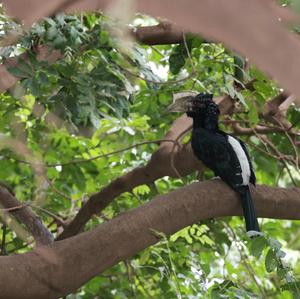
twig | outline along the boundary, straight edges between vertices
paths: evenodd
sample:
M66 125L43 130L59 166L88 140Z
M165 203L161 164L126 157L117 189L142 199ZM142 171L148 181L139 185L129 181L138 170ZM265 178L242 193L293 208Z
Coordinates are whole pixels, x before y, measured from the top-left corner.
M67 226L66 225L66 224L63 220L62 218L50 211L46 209L39 206L33 205L35 204L30 204L31 207L35 209L39 210L44 213L51 217L58 223L63 227Z
M156 49L158 48L153 45L151 46L150 47L161 56L164 58L166 56L158 49Z
M251 146L255 148L257 150L275 159L280 161L281 157L278 157L265 150L264 150L258 146L253 143L252 141L248 141Z
M131 287L132 294L134 298L138 298L136 296L134 280L132 276L132 274L130 262L129 260L125 260L124 263L126 268L127 274L128 279Z
M9 208L1 208L0 210L4 212L12 212L18 210L19 210L30 205L31 204L25 203L24 204L20 204L20 205Z
M146 82L153 84L164 85L177 84L183 82L192 78L195 74L196 73L192 72L187 76L183 78L177 80L161 81L156 81L149 79L143 77L130 71L127 69L119 65L118 65L120 69L121 69L125 72L126 72L130 75L134 77L138 78Z
M70 201L72 201L72 198L70 197L66 194L55 187L52 181L50 181L47 177L47 181L51 189L58 194L67 199Z
M184 32L182 33L183 37L183 42L188 56L192 69L192 73L196 74L197 72L193 62L192 59L188 46L186 41L186 37Z
M49 164L45 164L47 168L48 167L66 166L75 164L88 162L101 158L110 156L119 153L129 150L136 147L148 144L154 144L166 142L174 143L178 142L171 139L157 139L159 140L147 141L143 142L134 144L130 146L126 147L122 149L107 153L108 154L101 154L97 156L87 159L82 159L74 160L64 163ZM17 161L21 163L28 164L33 164L23 160L14 159ZM34 164L41 165L40 163L36 163ZM180 144L177 145L180 147Z
M272 143L265 135L263 139L266 141L266 142L273 150L279 157L283 157L283 155L281 153L273 143ZM285 160L285 159L280 158L282 159L279 160L282 162L286 169L294 186L297 186L297 184L293 177L287 164Z
M46 227L43 224L40 218L36 216L27 203L26 204L22 204L11 194L4 188L0 188L0 199L1 205L4 210L0 209L2 216L5 220L9 216L8 213L12 213L15 218L20 222L24 224L29 232L31 233L35 240L37 245L49 245L53 241L53 237ZM28 233L20 226L14 226L13 228L16 232L17 228L20 234L21 232L21 228L26 237Z
M240 135L253 135L255 129L256 132L260 134L279 133L287 133L287 129L283 127L273 126L266 124L259 124L254 127L250 127L248 128L240 126L239 123L250 123L250 121L242 120L229 120L231 119L227 120L220 121L220 123L224 123L226 125L231 124L232 127L234 132ZM300 136L300 133L296 132L291 132L288 134L295 136Z
M290 142L292 146L295 153L295 165L298 171L299 169L299 158L298 151L295 144L287 130L284 126L280 120L275 117L272 118L283 128L283 129L285 133L285 134Z

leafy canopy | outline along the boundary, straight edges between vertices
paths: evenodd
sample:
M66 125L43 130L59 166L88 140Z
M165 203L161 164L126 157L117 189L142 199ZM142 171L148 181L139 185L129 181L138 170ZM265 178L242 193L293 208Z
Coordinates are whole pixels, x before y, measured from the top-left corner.
M146 163L158 145L152 144L139 146L123 152L83 163L62 164L81 159L87 159L141 142L162 139L177 115L166 115L163 110L170 104L173 93L191 89L200 92L212 92L215 96L228 94L236 100L237 112L230 119L250 127L267 122L260 115L266 102L280 93L280 88L252 65L246 72L244 59L219 44L211 43L199 37L188 35L184 44L149 46L133 43L130 50L125 51L110 29L117 25L116 21L99 13L69 16L61 15L45 19L31 28L16 45L1 48L2 63L9 57L27 53L17 65L9 68L9 72L22 80L11 91L3 92L0 97L0 126L1 138L13 138L23 142L34 157L38 157L45 165L45 176L49 182L43 188L36 181L37 174L31 166L25 163L23 154L2 143L0 165L0 180L12 187L18 199L24 202L33 201L33 208L56 235L59 224L53 220L52 213L63 219L72 219L88 196L101 189L114 179L134 168ZM143 251L128 261L119 264L88 282L75 294L67 298L291 298L300 298L297 278L286 264L279 240L287 250L287 258L295 273L299 273L299 226L297 221L262 220L261 225L266 236L250 241L245 239L243 218L235 217L218 220L210 220L187 227L168 238L158 232L162 242ZM162 178L152 184L139 186L121 195L99 216L93 218L87 225L87 230L124 211L138 206L159 194L166 193L197 180L197 174L192 174L182 179ZM287 187L299 182L295 166L287 160L287 166L270 156L259 136L254 134L243 138L249 144L259 183ZM31 249L29 245L8 228L5 249L7 254L20 253ZM291 156L295 154L287 134L274 133L267 136L285 156ZM38 47L47 47L49 54L57 53L62 57L53 63L37 60ZM20 25L1 14L1 34L6 35ZM291 105L286 118L299 130L299 111ZM234 86L235 82L242 84L255 78L252 90L237 90ZM145 17L137 17L132 24L152 24L155 20ZM210 178L213 173L207 172L204 179ZM232 127L223 125L226 131L230 131ZM38 195L44 193L41 202Z

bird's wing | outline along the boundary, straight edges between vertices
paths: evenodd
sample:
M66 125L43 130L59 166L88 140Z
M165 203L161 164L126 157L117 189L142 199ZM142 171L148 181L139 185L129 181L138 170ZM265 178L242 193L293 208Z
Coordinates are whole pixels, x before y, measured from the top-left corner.
M201 146L195 146L195 148L202 148L198 152L196 149L195 153L198 158L203 161L206 166L213 170L216 175L221 177L224 181L234 189L238 186L242 185L243 182L241 166L237 157L232 147L228 141L226 134L213 134L210 140L206 140L205 144L201 144ZM200 135L198 140L202 143Z
M250 176L250 181L254 186L256 183L256 178L253 167L249 154L247 148L246 144L240 139L236 137L234 138L237 139L242 147L247 157L249 163L251 175Z

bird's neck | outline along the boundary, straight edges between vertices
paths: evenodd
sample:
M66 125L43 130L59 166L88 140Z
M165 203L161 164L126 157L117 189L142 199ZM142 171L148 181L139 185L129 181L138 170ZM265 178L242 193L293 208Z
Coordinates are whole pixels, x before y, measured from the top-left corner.
M202 128L212 132L213 133L217 131L218 129L218 117L214 116L207 116L203 117L193 117L193 127L194 129L198 128Z

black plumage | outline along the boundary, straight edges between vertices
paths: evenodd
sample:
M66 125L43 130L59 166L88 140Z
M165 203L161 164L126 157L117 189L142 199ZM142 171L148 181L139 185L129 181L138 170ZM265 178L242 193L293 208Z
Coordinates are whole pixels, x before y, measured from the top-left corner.
M189 97L184 103L184 109L189 117L193 118L193 123L192 138L191 142L193 151L197 158L199 159L218 176L240 195L242 205L246 224L247 231L259 231L259 227L249 187L250 182L255 185L256 179L246 146L241 140L224 132L219 129L218 124L219 109L212 99L212 95L208 94L199 94L193 97Z

